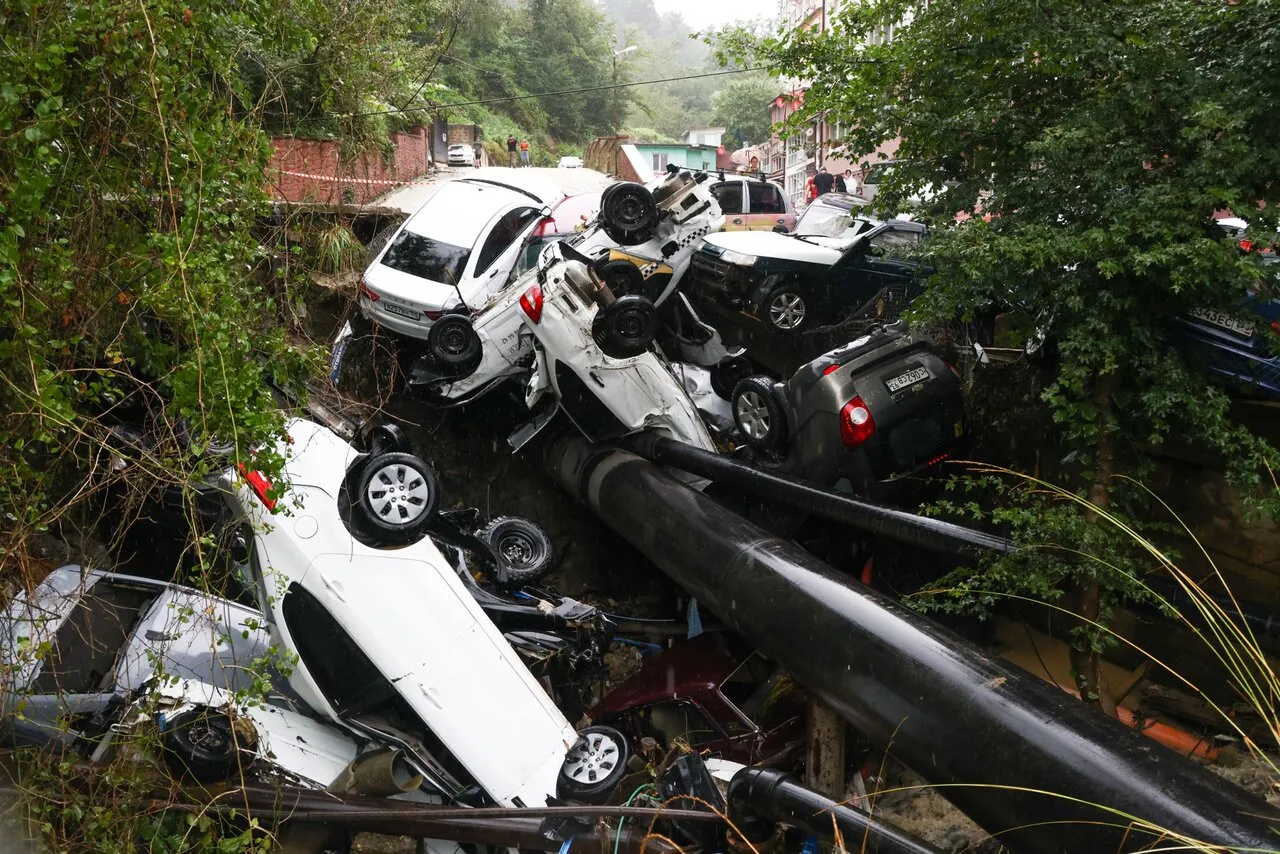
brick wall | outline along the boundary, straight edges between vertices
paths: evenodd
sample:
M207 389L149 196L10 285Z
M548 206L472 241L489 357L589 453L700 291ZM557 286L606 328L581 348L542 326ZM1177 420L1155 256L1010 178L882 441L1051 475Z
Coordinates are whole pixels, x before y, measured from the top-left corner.
M350 162L341 162L338 141L280 137L273 139L273 153L267 173L272 198L292 202L365 204L399 185L420 177L428 171L428 130L419 127L407 132L392 132L393 155L384 158L380 152L367 152Z

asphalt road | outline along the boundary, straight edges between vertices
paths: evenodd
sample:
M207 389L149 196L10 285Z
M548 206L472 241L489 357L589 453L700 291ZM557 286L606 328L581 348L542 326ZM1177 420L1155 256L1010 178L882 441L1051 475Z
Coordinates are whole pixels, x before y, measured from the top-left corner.
M534 167L517 169L509 169L505 167L488 167L481 170L459 167L442 167L436 172L407 186L399 188L374 201L374 205L397 208L407 213L414 213L440 185L448 181L483 173L511 173L514 177L555 184L570 195L600 190L613 181L602 173L586 168L571 169Z

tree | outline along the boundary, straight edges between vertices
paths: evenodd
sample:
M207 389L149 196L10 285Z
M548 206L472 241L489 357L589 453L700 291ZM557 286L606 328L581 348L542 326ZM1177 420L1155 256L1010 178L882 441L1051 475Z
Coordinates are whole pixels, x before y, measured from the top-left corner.
M759 144L768 140L771 128L770 103L777 94L778 85L768 77L761 75L750 75L729 80L714 96L714 121L726 127L726 144L738 149L747 144Z
M1260 269L1210 224L1215 210L1249 212L1256 234L1274 234L1280 191L1280 79L1270 34L1280 26L1280 3L1120 0L1110 3L1007 0L936 0L925 8L907 0L868 0L842 7L835 30L826 33L794 32L763 40L732 32L719 42L722 56L753 57L776 71L812 81L794 126L820 115L846 126L849 154L859 155L900 137L899 164L876 199L883 212L897 210L910 193L947 184L925 212L941 227L959 210L972 217L954 228L941 228L927 251L937 269L917 307L922 317L945 321L1011 306L1027 311L1061 353L1056 374L1044 393L1058 437L1075 463L1061 472L1093 506L1105 511L1122 492L1114 477L1121 468L1141 473L1152 447L1176 438L1220 455L1232 481L1263 502L1257 486L1277 452L1229 417L1227 395L1171 340L1170 329L1191 310L1208 307L1240 316L1248 289L1259 286ZM1077 589L1076 611L1088 622L1104 614L1134 579L1058 554ZM1097 634L1087 622L1075 663L1083 696L1098 697ZM888 22L896 22L893 39L884 41Z

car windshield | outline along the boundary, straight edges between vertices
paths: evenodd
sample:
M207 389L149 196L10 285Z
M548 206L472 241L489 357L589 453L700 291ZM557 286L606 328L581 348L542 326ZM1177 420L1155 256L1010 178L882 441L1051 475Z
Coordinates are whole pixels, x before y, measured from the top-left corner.
M834 238L845 240L851 239L873 227L873 222L855 214L852 208L846 208L817 203L810 205L798 222L793 233L800 236L814 236Z
M471 254L470 248L465 248L404 230L399 233L388 247L380 263L392 269L421 278L452 285L460 280Z

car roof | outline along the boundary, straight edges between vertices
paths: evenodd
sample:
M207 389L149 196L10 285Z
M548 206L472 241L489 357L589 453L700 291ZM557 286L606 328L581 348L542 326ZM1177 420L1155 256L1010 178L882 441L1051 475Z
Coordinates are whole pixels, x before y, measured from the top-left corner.
M863 207L870 204L869 200L856 194L836 192L830 192L817 197L810 203L810 207L815 205L831 207L846 211L850 211L857 207Z
M490 184L504 187L547 205L554 205L566 196L565 192L557 185L548 179L537 174L537 170L517 169L502 167L485 167L474 171L461 180L469 183Z
M452 245L469 248L473 246L482 234L486 225L499 213L516 204L535 204L528 197L511 189L489 183L479 183L462 179L445 183L404 223L404 230Z

